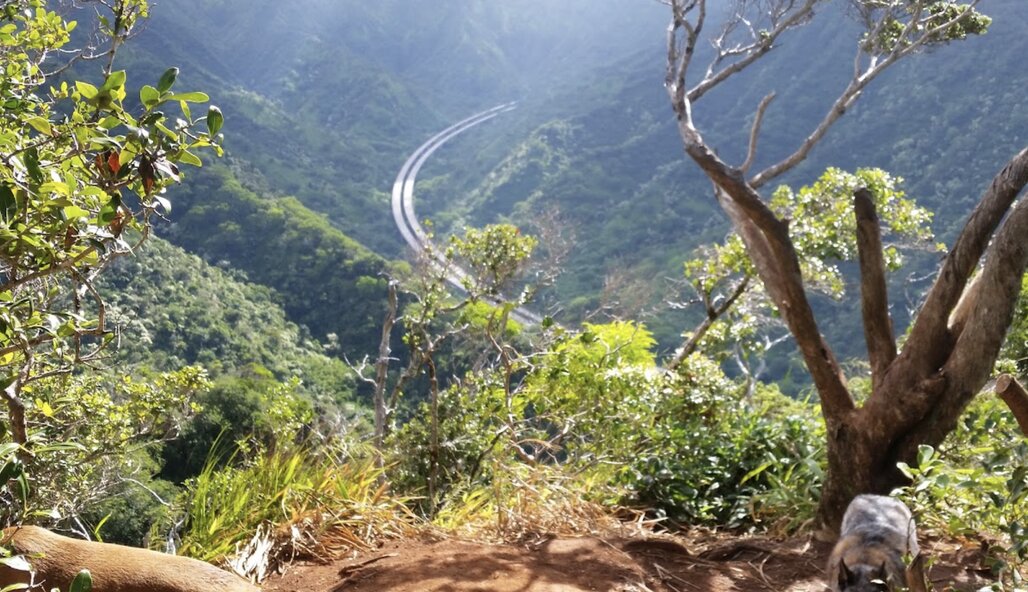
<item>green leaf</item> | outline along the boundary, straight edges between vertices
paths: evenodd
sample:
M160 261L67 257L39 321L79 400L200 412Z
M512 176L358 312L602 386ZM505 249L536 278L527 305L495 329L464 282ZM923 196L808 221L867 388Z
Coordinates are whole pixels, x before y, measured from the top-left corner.
M32 568L28 561L27 561L23 555L15 555L15 556L0 558L0 564L11 569L19 571L30 572Z
M119 166L123 168L127 164L133 160L138 153L135 145L130 143L125 145L124 149L119 154Z
M148 110L160 103L160 92L155 88L149 85L144 85L140 90L140 101Z
M35 403L39 410L45 417L52 418L54 417L55 412L51 405L47 402L41 399L36 398Z
M918 466L923 469L935 455L935 450L932 446L926 445L919 445L917 457Z
M99 92L110 92L123 87L127 79L126 72L123 70L120 71L112 72L106 79Z
M27 476L24 470L18 470L17 475L14 481L17 485L17 493L23 506L27 505L30 492L30 488Z
M80 81L76 81L75 84L78 91L85 99L92 99L96 97L99 91L95 86L86 82Z
M93 535L99 542L103 542L103 538L100 533L102 528L106 523L113 515L113 513L107 513L97 524L93 529Z
M118 211L116 206L109 203L102 208L99 213L98 216L99 223L105 225L111 223L116 217Z
M115 116L112 115L105 118L97 124L102 128L108 130L113 129L118 126L123 122Z
M0 486L6 485L14 476L20 468L20 461L12 458L12 459L5 463L0 471ZM10 453L3 456L12 456L16 452L18 448L17 444L14 444L14 450Z
M33 181L38 184L43 182L43 173L41 168L37 149L34 147L25 151L24 159L24 163L29 174Z
M747 473L739 483L739 485L744 484L751 479L757 476L773 465L773 462L768 461L752 470Z
M178 100L182 101L200 103L209 101L209 97L206 93L200 92L188 92L184 93L178 93L170 95L167 99L170 100Z
M90 572L84 568L77 574L70 587L68 592L90 592L92 589L92 580Z
M75 205L71 205L63 208L63 213L66 220L73 220L81 218L85 218L89 216L89 211Z
M27 120L26 123L35 129L40 133L48 136L52 134L52 128L50 122L44 118L36 116L38 117L33 117Z
M174 84L177 78L180 69L176 67L172 67L165 71L158 82L157 90L161 93L167 92Z
M171 210L171 203L168 199L161 196L155 196L154 199L161 207L163 209L165 214L170 214Z
M215 137L222 127L224 121L224 117L221 111L218 107L212 105L209 109L207 117L207 125L210 136Z
M202 165L202 161L195 155L184 149L178 156L178 161L183 163L188 164L199 167L203 166Z
M0 185L0 217L5 223L10 224L14 219L18 212L18 204L13 192L7 185Z

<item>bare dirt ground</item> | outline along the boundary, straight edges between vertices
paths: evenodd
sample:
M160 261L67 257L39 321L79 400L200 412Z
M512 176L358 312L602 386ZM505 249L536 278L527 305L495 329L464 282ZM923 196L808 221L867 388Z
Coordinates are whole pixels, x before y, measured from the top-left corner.
M444 539L394 541L375 551L325 564L294 563L264 584L265 592L307 591L316 592L559 592L601 591L608 592L824 592L823 567L832 545L803 537L779 541L763 538L737 538L732 535L704 533L691 536L642 538L543 538L520 545L496 545ZM989 583L980 545L928 542L924 546L931 556L929 578L935 590L974 591Z

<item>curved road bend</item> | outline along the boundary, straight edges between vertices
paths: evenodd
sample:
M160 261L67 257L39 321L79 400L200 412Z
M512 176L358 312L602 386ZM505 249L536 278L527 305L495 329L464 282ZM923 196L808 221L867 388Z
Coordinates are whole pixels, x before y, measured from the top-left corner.
M415 150L402 166L393 185L391 204L394 221L405 241L414 251L421 252L432 243L418 220L413 208L413 192L417 174L424 163L436 150L452 138L477 125L516 108L516 103L510 102L473 115L439 132ZM537 314L520 307L511 312L513 320L525 325L539 325L543 319ZM459 289L463 289L462 280L468 274L463 270L454 266L447 281ZM442 262L437 255L437 262Z

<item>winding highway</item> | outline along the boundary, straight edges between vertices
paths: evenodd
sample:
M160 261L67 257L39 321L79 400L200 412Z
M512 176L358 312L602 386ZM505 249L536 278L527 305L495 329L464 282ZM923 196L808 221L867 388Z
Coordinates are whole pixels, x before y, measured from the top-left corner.
M432 245L430 239L418 221L413 204L413 196L416 177L425 161L439 148L453 138L473 127L516 108L516 103L512 102L497 106L469 117L445 129L433 136L413 152L400 169L393 186L391 204L393 219L399 231L408 245L416 252L420 253ZM511 318L524 325L538 325L543 320L539 315L526 309L520 307L511 312ZM447 281L459 289L463 290L463 280L469 275L462 269L451 266ZM435 262L440 265L444 264L443 258L437 249L433 248Z

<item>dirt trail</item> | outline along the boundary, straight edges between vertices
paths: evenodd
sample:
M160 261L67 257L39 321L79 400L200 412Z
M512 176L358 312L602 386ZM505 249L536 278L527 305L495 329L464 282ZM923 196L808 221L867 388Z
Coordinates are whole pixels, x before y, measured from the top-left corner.
M294 564L264 585L265 592L590 592L823 592L823 566L831 545L805 539L774 541L766 539L735 539L723 535L702 540L661 538L642 539L554 538L523 545L494 545L447 540L437 541L406 540L392 543L372 553L327 564ZM972 591L988 585L977 548L928 543L927 548L936 559L928 576L937 590Z

